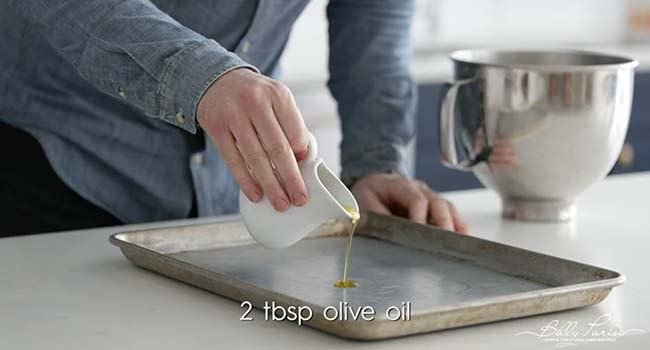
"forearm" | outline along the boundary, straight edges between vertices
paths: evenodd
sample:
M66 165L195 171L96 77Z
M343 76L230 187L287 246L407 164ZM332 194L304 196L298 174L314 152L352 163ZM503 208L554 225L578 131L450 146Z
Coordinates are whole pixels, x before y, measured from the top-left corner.
M25 17L40 28L41 33L60 55L76 68L79 74L101 91L134 104L149 115L179 126L191 132L196 130L196 110L200 97L208 86L223 73L247 64L218 44L183 26L159 10L147 0L75 0L51 2L43 0L23 0L15 2Z
M390 1L332 0L328 7L328 16L330 23L330 78L327 84L337 102L342 127L343 139L341 145L342 177L346 182L369 173L389 171L406 173L406 147L415 135L415 119L416 87L410 76L410 26L414 9L413 2L402 0Z
M363 93L346 95L337 98L341 120L343 138L341 144L341 160L342 170L341 177L348 186L355 180L367 174L379 172L394 172L406 175L408 171L406 166L407 148L415 133L415 120L414 116L416 93L415 86L411 78L394 78L379 78L374 82L360 83L358 87L347 86L339 91L363 90Z

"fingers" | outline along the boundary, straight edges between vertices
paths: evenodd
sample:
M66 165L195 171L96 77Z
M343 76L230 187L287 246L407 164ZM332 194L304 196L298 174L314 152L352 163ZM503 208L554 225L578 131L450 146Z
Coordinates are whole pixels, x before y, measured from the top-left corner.
M370 210L389 215L406 215L405 211L408 211L409 219L422 224L429 223L451 231L466 233L468 228L453 204L434 192L426 183L400 175L375 173L367 175L358 180L352 188L353 193L357 199L360 207L365 210Z
M448 205L446 201L438 196L434 195L430 203L429 210L431 219L433 224L447 230L453 231L454 229L453 219Z
M308 145L307 130L300 112L296 104L290 89L283 84L276 81L272 84L274 85L272 107L278 122L297 160L301 160L305 158L308 152Z
M362 191L359 193L354 193L359 206L365 210L372 211L381 214L390 215L391 213L389 209L383 204L379 198L370 191Z
M291 202L296 206L304 205L308 200L306 187L298 168L297 160L307 156L308 136L304 123L289 89L283 84L246 69L236 69L224 75L211 85L201 98L197 109L198 121L216 145L244 193L250 200L257 201L266 196L276 210L281 211L287 210Z
M303 206L307 201L307 193L306 186L301 176L296 159L289 143L276 119L269 109L267 117L253 119L253 124L260 138L263 147L274 166L277 173L293 204L297 206Z
M404 178L405 181L401 181L400 185L396 186L390 186L389 189L391 198L404 208L408 209L408 214L410 219L416 222L424 224L427 218L428 199L418 186L413 182L408 180L408 178Z
M468 228L453 204L431 190L428 185L422 182L418 182L421 188L427 195L429 203L429 223L447 230L463 233L467 233Z
M289 202L288 197L276 176L266 152L262 146L256 132L251 124L242 122L239 126L242 130L232 130L240 149L244 160L250 167L255 178L261 186L264 193L269 199L274 208L278 211L286 211L289 207Z
M517 160L517 155L514 149L508 144L504 142L497 142L492 145L492 151L488 159L489 165L496 167L507 167L511 166L515 164Z
M262 198L262 190L250 173L243 158L240 153L233 136L229 131L223 132L215 139L214 142L223 158L226 165L230 170L242 191L251 202L259 202Z
M468 225L465 222L460 215L455 207L451 202L447 201L448 206L450 210L452 218L454 225L454 231L465 234L468 233L469 229Z

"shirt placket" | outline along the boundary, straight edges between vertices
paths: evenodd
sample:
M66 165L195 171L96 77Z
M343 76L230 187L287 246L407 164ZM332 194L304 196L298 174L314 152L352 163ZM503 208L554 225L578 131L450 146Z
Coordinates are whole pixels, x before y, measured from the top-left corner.
M259 30L263 29L265 16L268 9L268 0L258 0L258 4L252 21L244 36L242 37L234 51L237 55L245 61L252 62L256 62L255 58L250 56L249 53L255 41L256 34Z
M229 170L219 155L211 153L218 151L206 143L213 142L205 135L206 148L202 151L193 154L190 159L190 171L192 175L196 197L199 216L211 216L231 213L237 206L236 200L239 188L234 181L224 181L231 178ZM245 61L256 62L255 58L249 54L255 41L256 33L264 27L263 23L269 7L268 0L259 0L254 16L248 29L237 45L233 52ZM216 179L221 179L220 183L216 183Z

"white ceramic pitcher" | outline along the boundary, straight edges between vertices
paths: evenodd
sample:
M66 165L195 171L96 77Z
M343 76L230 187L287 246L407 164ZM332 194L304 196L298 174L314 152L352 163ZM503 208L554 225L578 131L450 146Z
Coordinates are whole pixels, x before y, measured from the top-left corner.
M342 182L335 176L318 155L317 143L315 137L309 132L309 148L307 157L297 163L308 192L308 200L306 204L300 207L292 206L284 212L276 211L266 196L258 203L251 202L241 191L239 197L239 204L241 215L250 235L259 243L270 248L286 248L296 243L324 222L333 218L344 217L352 219L352 215L345 210L343 206L353 208L358 211L358 205L352 194Z

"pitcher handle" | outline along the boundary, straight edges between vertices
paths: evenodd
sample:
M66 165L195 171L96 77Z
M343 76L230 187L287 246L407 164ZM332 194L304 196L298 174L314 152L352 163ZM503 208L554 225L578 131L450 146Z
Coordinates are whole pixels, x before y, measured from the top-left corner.
M441 101L440 106L440 133L439 138L442 161L445 166L459 170L470 171L473 166L478 162L468 161L459 162L456 149L455 126L456 103L459 88L464 85L475 82L477 78L469 78L449 83L445 83L441 96L444 96Z
M307 131L308 137L308 152L307 156L302 160L305 161L315 161L318 156L318 148L317 141L315 137L311 132Z

